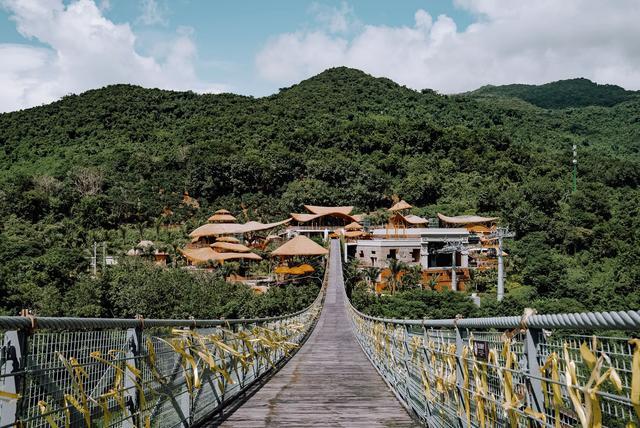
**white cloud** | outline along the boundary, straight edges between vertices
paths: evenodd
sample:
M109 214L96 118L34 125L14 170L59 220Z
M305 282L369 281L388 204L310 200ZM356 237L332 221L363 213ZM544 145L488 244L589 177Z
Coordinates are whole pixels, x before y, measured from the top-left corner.
M192 37L192 31L181 29L166 43L164 56L160 58L138 54L134 48L136 37L128 24L116 24L105 18L93 0L78 0L66 5L60 0L5 0L1 3L9 12L20 34L29 39L36 39L48 47L42 48L27 44L0 44L0 88L0 111L10 111L53 101L69 93L76 93L93 88L116 83L130 83L151 87L208 92L220 92L225 86L201 81L195 73L196 50Z
M141 4L142 12L137 21L145 25L162 25L164 26L168 25L168 17L167 19L168 9L164 3L160 4L157 0L143 0Z
M305 30L273 36L255 58L258 71L265 78L279 84L289 84L333 66L344 65L362 69L374 75L385 76L416 89L430 88L449 93L474 89L485 84L538 83L573 77L586 77L599 82L618 84L630 89L640 89L640 26L637 22L640 12L640 3L636 0L619 0L613 3L596 0L454 0L457 6L476 16L475 22L463 31L459 31L451 17L441 15L434 20L426 10L415 12L414 25L398 27L363 25L352 38L338 33L327 22L324 29Z
M333 33L346 33L358 26L359 22L354 15L352 7L345 2L342 2L339 7L327 5L315 2L311 4L309 10L315 17L316 21L325 27L329 31Z

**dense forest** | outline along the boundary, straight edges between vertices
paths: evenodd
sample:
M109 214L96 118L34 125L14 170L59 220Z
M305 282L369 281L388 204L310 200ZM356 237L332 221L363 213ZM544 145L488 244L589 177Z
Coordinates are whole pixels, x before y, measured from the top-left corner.
M520 313L523 306L535 304L546 311L637 309L640 305L640 219L640 99L635 93L578 79L539 86L495 87L461 95L442 95L427 89L418 92L353 69L336 67L266 98L254 98L228 94L208 95L117 85L69 96L49 105L0 115L0 311L10 315L27 306L42 315L70 314L112 316L131 316L117 303L130 298L142 306L139 311L164 316L198 315L192 304L174 305L176 313L143 306L148 293L137 292L135 284L150 291L155 283L190 282L184 274L126 263L93 279L88 272L88 258L93 241L106 242L109 253L122 254L142 238L162 242L173 256L192 228L204 222L215 209L225 207L244 219L275 220L302 209L302 204L353 205L367 213L390 205L396 195L416 205L415 214L432 217L439 211L451 215L474 213L497 216L517 234L507 245L508 263L507 296L503 305L491 304L494 282L478 277L475 284L485 297L485 312ZM185 284L180 296L197 296L217 287L202 280L200 284ZM274 312L264 309L211 310L201 316L227 316ZM578 187L574 193L571 188L571 145L578 146ZM243 299L242 291L226 291L228 299ZM423 308L443 298L427 296ZM185 191L199 204L182 202ZM406 301L422 299L408 289ZM406 313L419 317L419 308Z

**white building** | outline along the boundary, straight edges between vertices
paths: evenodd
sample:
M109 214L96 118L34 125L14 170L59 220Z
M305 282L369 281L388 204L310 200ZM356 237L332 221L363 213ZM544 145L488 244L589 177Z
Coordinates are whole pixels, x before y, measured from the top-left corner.
M353 243L346 243L346 258L357 258L363 266L372 266L383 268L387 266L387 259L395 258L408 264L420 264L423 270L447 268L453 266L453 258L455 254L457 267L464 268L469 266L468 254L465 250L452 253L438 252L449 242L457 242L466 247L469 243L469 232L463 228L407 228L402 238L388 238L388 229L374 229L372 233L373 239L365 240L359 240Z

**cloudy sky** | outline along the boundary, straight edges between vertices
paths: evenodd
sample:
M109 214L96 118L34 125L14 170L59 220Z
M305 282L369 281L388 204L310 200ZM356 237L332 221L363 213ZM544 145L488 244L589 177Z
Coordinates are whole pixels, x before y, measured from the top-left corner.
M393 1L372 0L328 1L274 0L0 0L0 111L11 111L50 102L68 94L115 83L131 83L149 87L216 93L226 91L262 97L332 66L347 65L416 89L431 88L444 93L467 91L486 84L539 83L574 77L586 77L600 83L614 83L629 89L640 89L640 0L415 0Z

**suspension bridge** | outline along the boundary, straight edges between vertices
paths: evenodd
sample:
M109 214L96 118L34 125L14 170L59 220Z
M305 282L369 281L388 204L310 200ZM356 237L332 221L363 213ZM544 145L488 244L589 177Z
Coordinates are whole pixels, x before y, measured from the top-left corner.
M303 311L278 317L235 320L184 320L0 317L0 330L4 338L0 356L0 427L175 427L208 426L245 427L275 426L504 427L636 426L640 412L640 340L632 338L640 328L640 311L544 315L529 313L521 317L435 320L398 320L369 317L351 306L345 294L338 240L333 240L323 288L315 302Z

